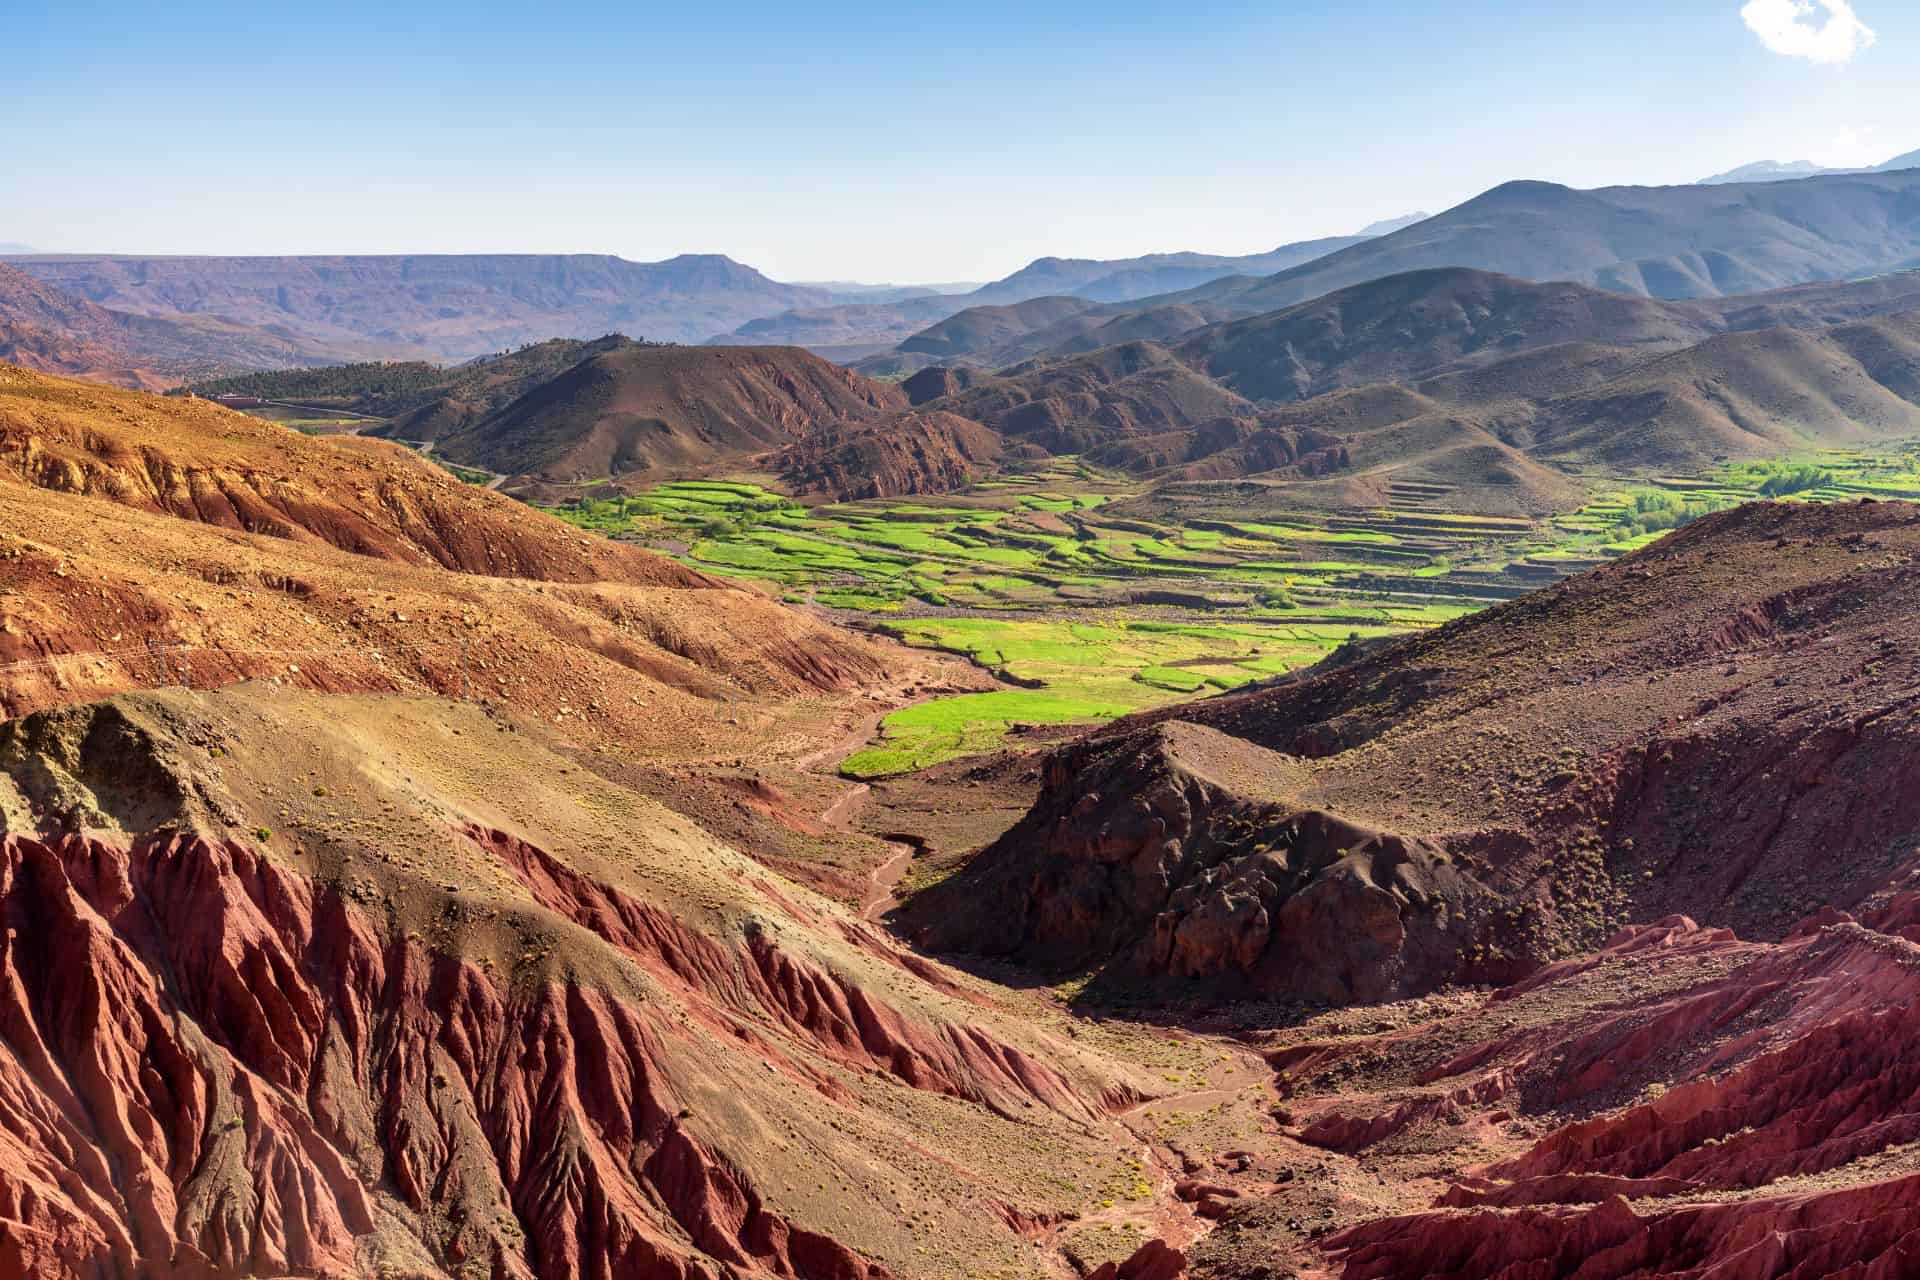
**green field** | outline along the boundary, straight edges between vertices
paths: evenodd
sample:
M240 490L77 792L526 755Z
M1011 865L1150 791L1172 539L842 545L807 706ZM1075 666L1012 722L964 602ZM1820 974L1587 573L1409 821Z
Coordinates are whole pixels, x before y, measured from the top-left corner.
M1366 589L1370 575L1429 566L1425 552L1398 550L1399 537L1385 528L1333 527L1310 521L1238 528L1213 522L1178 524L1102 517L1105 506L1135 494L1133 483L1065 460L1030 475L1003 477L935 501L873 501L808 508L748 482L678 481L635 494L584 498L553 510L577 526L654 545L705 571L764 582L790 601L825 608L918 647L960 654L1004 679L1009 688L916 704L886 718L878 741L842 764L851 776L878 776L993 747L1013 725L1093 722L1172 701L1221 691L1311 665L1350 639L1437 625L1482 604L1418 586L1411 595Z
M1309 666L1349 641L1436 626L1640 547L1708 512L1764 496L1805 501L1920 496L1920 445L1873 452L1835 452L1724 466L1702 476L1592 481L1593 499L1575 511L1541 521L1448 511L1444 486L1420 485L1381 509L1356 513L1250 512L1245 519L1141 517L1126 506L1139 484L1067 459L932 500L874 500L810 508L746 481L680 481L635 494L581 499L553 510L580 527L654 546L710 573L760 581L791 602L816 606L917 647L959 654L1004 680L1007 688L920 703L886 717L878 740L842 763L849 776L877 777L992 748L1015 725L1096 722L1180 699L1209 695Z

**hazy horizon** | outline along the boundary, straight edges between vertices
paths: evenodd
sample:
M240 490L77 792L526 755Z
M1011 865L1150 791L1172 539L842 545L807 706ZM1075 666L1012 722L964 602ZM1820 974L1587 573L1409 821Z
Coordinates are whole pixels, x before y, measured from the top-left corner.
M861 2L801 14L755 3L720 13L650 13L590 5L560 24L533 12L348 4L326 26L219 2L181 5L155 35L124 5L21 14L12 33L21 71L8 104L15 161L0 179L0 237L47 252L148 254L611 253L637 262L717 252L783 280L911 284L997 279L1042 256L1114 258L1158 252L1256 253L1422 210L1440 211L1504 181L1531 178L1580 187L1679 184L1764 159L1867 166L1920 146L1901 122L1920 15L1887 3L1703 0L1672 6L1633 0L1597 12L1541 14L1506 0L1482 0L1418 14L1363 0L1330 15L1229 3L1173 21L1142 4L983 5L962 29Z

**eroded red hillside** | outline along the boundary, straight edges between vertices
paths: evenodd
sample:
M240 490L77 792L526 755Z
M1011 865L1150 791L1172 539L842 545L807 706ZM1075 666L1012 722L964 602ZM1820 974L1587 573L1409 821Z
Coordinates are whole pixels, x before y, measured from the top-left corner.
M258 688L208 695L174 692L45 713L0 726L0 913L0 1082L0 1266L34 1276L273 1274L569 1277L758 1275L849 1280L1015 1265L1027 1247L1001 1211L1018 1204L1041 1216L1077 1213L1085 1195L1047 1183L1054 1159L1104 1162L1112 1112L1138 1098L1144 1074L1025 1025L969 981L908 958L881 932L727 849L681 817L563 758L477 709L426 700L295 695Z

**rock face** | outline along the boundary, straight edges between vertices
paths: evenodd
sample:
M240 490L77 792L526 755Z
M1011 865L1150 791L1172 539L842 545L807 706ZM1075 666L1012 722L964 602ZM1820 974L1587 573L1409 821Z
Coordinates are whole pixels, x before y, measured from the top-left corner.
M81 835L46 843L11 836L0 848L0 892L9 934L0 948L10 1156L0 1168L9 1222L0 1252L15 1275L349 1274L363 1269L370 1241L397 1216L413 1219L417 1249L448 1270L507 1276L717 1275L725 1265L772 1275L844 1280L886 1274L831 1240L798 1229L763 1207L752 1187L687 1128L680 1099L657 1073L663 1030L627 1001L575 984L504 986L480 969L397 939L339 897L243 848L186 837L143 839L130 848Z
M910 913L932 947L1014 955L1050 968L1113 965L1113 973L1221 980L1217 986L1331 1001L1376 1000L1431 987L1455 975L1459 940L1487 896L1433 844L1367 828L1304 803L1306 772L1299 763L1195 726L1169 723L1123 737L1098 739L1062 750L1046 762L1043 794L1026 818Z

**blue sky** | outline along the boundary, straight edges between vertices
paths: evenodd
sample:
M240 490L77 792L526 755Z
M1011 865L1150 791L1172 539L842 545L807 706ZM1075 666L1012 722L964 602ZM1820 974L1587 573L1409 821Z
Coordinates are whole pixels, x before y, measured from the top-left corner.
M1689 0L1268 3L978 3L937 7L880 3L570 4L109 4L24 0L0 21L9 75L0 85L0 238L60 251L191 252L585 251L652 260L682 252L724 252L780 278L914 281L995 278L1042 254L1110 257L1177 248L1244 254L1419 209L1438 210L1512 177L1587 185L1681 182L1760 158L1871 164L1920 146L1911 87L1920 68L1920 5L1893 0L1743 0ZM1794 34L1835 20L1826 42Z

